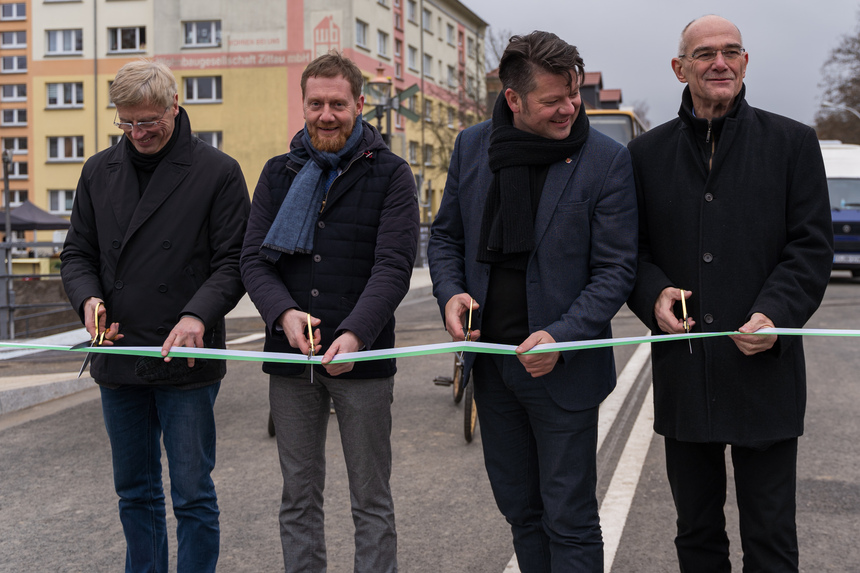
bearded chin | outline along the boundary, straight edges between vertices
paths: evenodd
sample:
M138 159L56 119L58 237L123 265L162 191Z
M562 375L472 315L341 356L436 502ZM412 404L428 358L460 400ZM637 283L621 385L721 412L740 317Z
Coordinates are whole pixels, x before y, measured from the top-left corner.
M341 131L336 138L323 138L319 136L319 131L315 129L311 135L311 143L317 150L325 152L334 153L338 152L345 146L346 142L351 134L351 130L347 133Z

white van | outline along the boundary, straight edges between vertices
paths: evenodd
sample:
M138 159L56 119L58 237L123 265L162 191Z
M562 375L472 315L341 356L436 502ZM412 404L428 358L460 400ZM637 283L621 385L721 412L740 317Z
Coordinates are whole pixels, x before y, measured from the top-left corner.
M860 145L846 144L833 140L821 140L820 144L825 166L831 204L834 236L834 270L850 270L853 277L860 277Z

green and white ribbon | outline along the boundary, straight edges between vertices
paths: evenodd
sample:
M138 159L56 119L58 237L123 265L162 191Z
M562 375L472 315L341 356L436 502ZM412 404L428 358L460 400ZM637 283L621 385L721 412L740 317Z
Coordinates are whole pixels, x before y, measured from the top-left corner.
M462 341L338 354L332 363L356 362L460 352L467 352L508 355L515 355L516 346L490 343ZM528 353L580 350L641 344L736 335L742 333L730 331L616 338L542 344L531 349ZM323 357L319 355L309 358L302 354L221 349L173 347L169 353L172 358L202 358L281 363L319 363ZM135 356L161 357L161 347L135 347L113 346L73 348L69 346L0 342L0 348L48 350L128 355ZM851 337L860 336L860 330L766 328L753 333L757 335Z

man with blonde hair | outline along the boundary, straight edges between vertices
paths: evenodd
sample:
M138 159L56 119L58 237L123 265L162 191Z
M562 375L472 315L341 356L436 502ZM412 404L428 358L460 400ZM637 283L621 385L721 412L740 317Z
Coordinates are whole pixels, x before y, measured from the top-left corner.
M211 473L215 463L215 432L213 406L226 368L223 360L170 359L170 347L225 347L225 315L245 293L239 275L240 248L249 210L249 197L238 162L194 137L186 111L179 107L176 82L170 70L161 63L142 60L123 65L109 91L116 108L115 125L126 135L117 144L91 157L84 165L76 192L69 233L61 256L63 281L69 298L93 338L106 333L104 344L161 347L163 358L95 354L90 373L100 388L104 419L111 445L115 488L119 498L119 512L127 543L126 572L166 572L168 561L166 517L161 468L161 439L167 455L178 543L178 572L200 573L215 571L219 550L219 512Z

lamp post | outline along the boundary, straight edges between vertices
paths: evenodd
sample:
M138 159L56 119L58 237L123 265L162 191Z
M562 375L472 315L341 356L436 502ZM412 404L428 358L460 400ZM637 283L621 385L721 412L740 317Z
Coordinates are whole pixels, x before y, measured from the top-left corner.
M391 148L391 114L393 106L393 101L391 94L392 81L390 77L383 76L385 68L380 65L377 69L377 76L368 81L368 91L369 101L367 103L374 106L380 110L376 112L377 124L377 128L381 133L382 111L385 115L386 119L386 130L382 137L388 147Z
M11 255L12 248L9 176L12 165L12 149L7 149L2 152L4 188L5 234L3 248L5 264L5 273L3 289L0 293L0 335L10 339L14 339L14 327L13 314L14 294L11 287L12 265Z
M851 113L859 119L860 119L860 112L853 108L847 106L835 104L831 102L827 101L822 101L822 106L825 107L845 111L847 111Z

